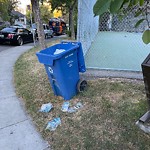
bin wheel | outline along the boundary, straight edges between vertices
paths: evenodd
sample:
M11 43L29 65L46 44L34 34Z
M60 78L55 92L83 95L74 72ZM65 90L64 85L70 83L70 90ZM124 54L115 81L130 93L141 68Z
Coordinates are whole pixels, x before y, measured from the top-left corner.
M77 89L79 93L80 92L84 91L87 86L87 81L85 80L79 80L77 85Z

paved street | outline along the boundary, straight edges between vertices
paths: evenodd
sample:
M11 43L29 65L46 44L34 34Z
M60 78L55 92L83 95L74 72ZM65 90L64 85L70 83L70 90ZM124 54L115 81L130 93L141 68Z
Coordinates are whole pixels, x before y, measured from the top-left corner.
M10 48L14 48L19 46L14 46L7 44L2 44L4 45L0 45L0 52L5 51L3 50L8 50ZM52 38L46 39L46 42L49 42L53 40L62 39L67 36L65 35L61 35L63 36L55 36ZM26 43L28 44L24 44L23 46L34 46L34 43ZM36 42L36 45L38 45L38 42Z
M6 50L12 47L12 46L8 45L0 45L0 52L4 50ZM13 46L13 47L14 47L15 46Z

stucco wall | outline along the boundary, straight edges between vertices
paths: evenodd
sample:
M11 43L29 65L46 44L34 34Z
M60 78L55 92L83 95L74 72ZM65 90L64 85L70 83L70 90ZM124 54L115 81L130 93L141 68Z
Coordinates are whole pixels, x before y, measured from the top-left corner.
M99 24L99 17L94 17L93 11L93 7L96 1L97 0L78 0L78 23L77 36L77 40L81 42L82 44L84 55L87 52L91 45L91 44L95 37L98 32Z

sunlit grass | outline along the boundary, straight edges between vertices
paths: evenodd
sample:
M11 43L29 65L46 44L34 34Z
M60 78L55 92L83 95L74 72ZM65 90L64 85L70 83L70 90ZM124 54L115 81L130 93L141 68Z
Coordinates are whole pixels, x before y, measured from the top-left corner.
M43 136L52 146L53 150L123 150L148 150L150 146L150 136L144 133L135 126L135 122L137 121L139 117L145 113L147 109L147 106L145 94L144 85L142 81L119 79L97 79L88 81L88 86L87 90L81 93L76 96L69 102L73 105L79 101L83 103L84 107L75 113L71 114L67 113L63 113L61 110L61 106L63 102L63 98L54 96L51 88L43 65L38 62L35 52L39 50L38 48L34 48L20 57L18 61L16 62L14 72L14 80L16 88L17 94L22 98L25 103L26 108L29 114L32 116L33 120L39 131ZM60 117L62 121L61 125L54 132L46 131L45 128L48 121L55 117ZM44 114L39 112L41 105L50 102L54 105L54 109L50 113Z

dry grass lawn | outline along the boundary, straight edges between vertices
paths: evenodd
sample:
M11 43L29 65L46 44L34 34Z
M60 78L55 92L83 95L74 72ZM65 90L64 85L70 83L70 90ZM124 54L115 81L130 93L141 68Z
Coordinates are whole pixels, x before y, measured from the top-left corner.
M147 109L146 97L145 94L144 85L142 81L119 79L100 79L92 80L88 81L88 87L86 91L75 96L70 102L71 105L73 105L77 102L83 102L84 107L77 112L72 114L66 113L61 112L61 106L63 102L63 98L54 96L51 88L45 71L44 66L39 63L36 57L35 52L39 50L34 48L28 52L21 56L15 65L14 74L14 80L17 92L20 98L21 97L25 104L26 109L31 116L37 128L42 135L50 144L54 150L150 150L150 135L143 133L135 124L139 117L145 113ZM55 117L60 117L62 122L60 126L53 132L45 130L48 121ZM42 113L38 112L42 104L46 103L51 102L54 106L54 110L48 113Z

